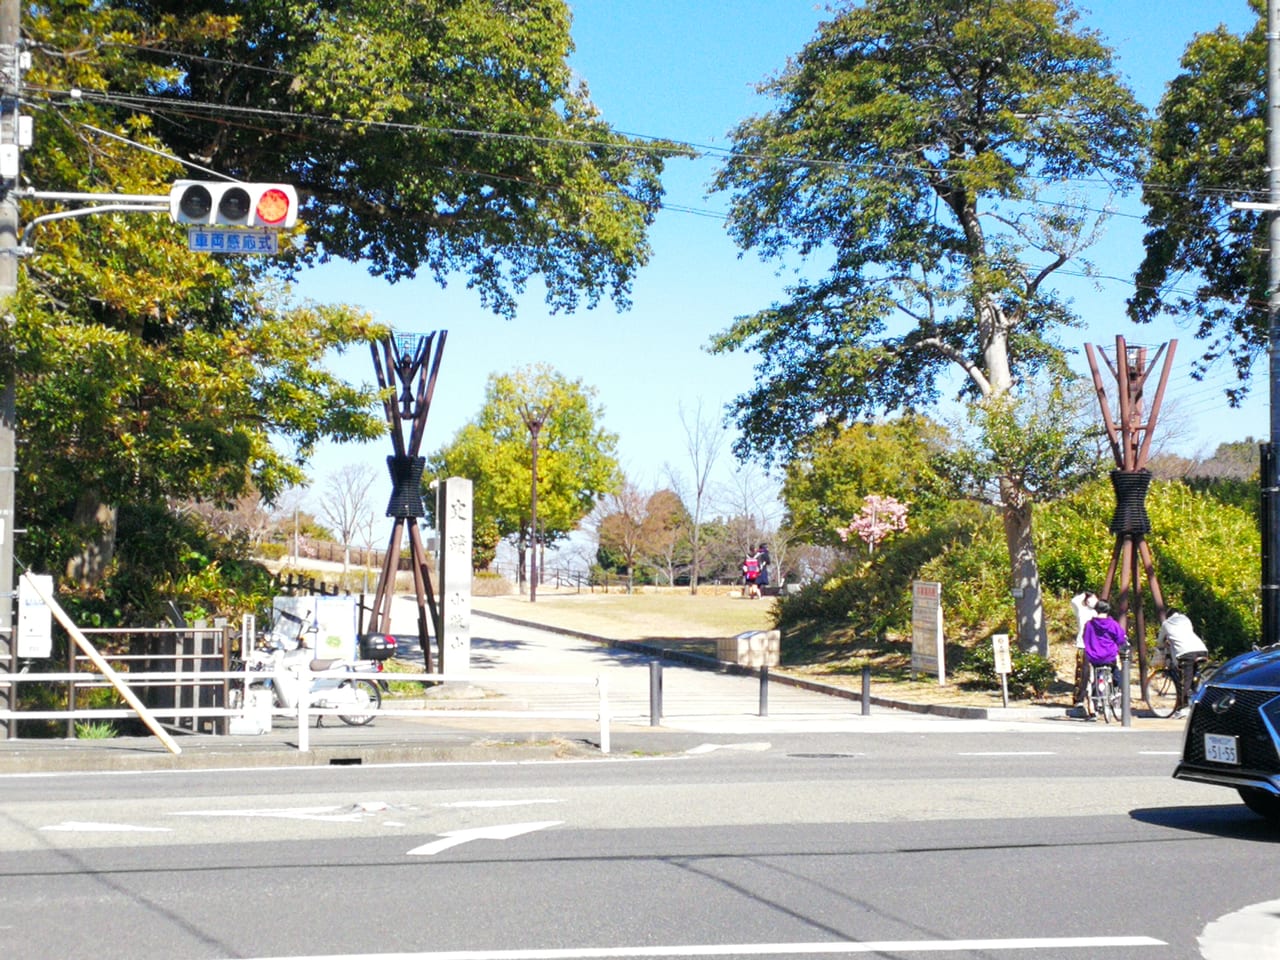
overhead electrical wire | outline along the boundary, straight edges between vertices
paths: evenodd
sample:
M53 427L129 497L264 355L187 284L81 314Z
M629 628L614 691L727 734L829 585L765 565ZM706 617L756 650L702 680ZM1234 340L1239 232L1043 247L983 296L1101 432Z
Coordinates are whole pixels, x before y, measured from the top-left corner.
M97 91L75 91L28 87L45 95L51 105L77 98L157 116L207 117L212 113L264 120L379 129L423 135L519 141L584 149L602 149L635 152L647 151L691 159L742 160L766 159L823 169L859 169L866 165L851 162L800 157L766 158L730 149L694 142L614 130L609 132L625 141L554 137L390 121L335 117L265 108L241 107L147 95L134 95ZM1146 191L1228 197L1255 196L1256 189L1202 188L1195 191L1144 180L1118 186L1103 178L1053 178L1032 176L1047 183L1091 189L1101 186L1112 195L1136 188ZM113 42L117 46L224 66L258 71L291 78L298 74L276 68L151 47ZM1046 206L1093 215L1142 220L1145 215L1067 201L1038 197L1009 202L1014 206ZM218 172L78 120L91 131L127 142L215 176ZM726 221L729 214L680 204L660 203L662 210ZM1083 271L1079 273L1063 270L1062 275L1133 286L1133 280ZM457 168L466 175L539 185L526 179ZM918 165L878 165L878 168L917 175L928 168ZM1160 289L1178 293L1178 288L1167 282Z

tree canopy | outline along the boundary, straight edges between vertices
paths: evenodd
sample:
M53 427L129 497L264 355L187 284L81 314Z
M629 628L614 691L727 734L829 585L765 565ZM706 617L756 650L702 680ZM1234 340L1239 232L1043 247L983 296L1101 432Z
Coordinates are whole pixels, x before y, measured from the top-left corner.
M62 0L33 6L29 32L50 61L74 65L76 76L41 85L51 118L73 125L85 104L103 113L107 131L135 136L141 130L198 172L210 170L247 180L292 182L301 193L307 242L285 265L339 258L361 262L393 282L426 271L441 283L462 274L487 306L509 317L530 278L540 277L553 310L594 304L605 295L625 304L632 275L650 256L645 232L659 206L663 145L618 136L605 123L569 67L571 17L565 0L406 0L393 4L364 0L161 0L94 3ZM105 137L81 131L91 146Z
M1001 397L1041 371L1063 374L1054 328L1079 322L1047 285L1054 271L1081 255L1097 226L1087 209L1065 202L1062 184L1083 176L1133 180L1144 137L1143 111L1116 73L1111 52L1068 3L1054 0L994 0L978 4L941 0L872 0L841 4L782 73L760 88L777 106L740 124L732 133L734 150L714 185L732 194L729 230L739 245L771 260L797 253L804 265L786 300L739 319L711 344L716 351L752 350L759 355L757 385L736 401L740 453L786 454L814 431L837 428L870 413L927 408L960 378L969 397ZM1045 645L1029 512L1005 514L1021 640ZM1000 477L999 502L1021 512L1028 493L1010 468Z
M1259 19L1249 33L1238 37L1222 27L1196 37L1183 54L1182 73L1169 84L1158 110L1143 198L1148 208L1145 256L1136 276L1136 291L1128 306L1132 318L1145 323L1167 314L1196 319L1196 337L1206 343L1201 368L1224 356L1230 359L1242 382L1267 346L1269 218L1266 213L1232 209L1231 203L1252 193L1265 200L1268 193L1267 151L1266 6L1263 0L1249 0ZM1227 391L1233 406L1243 398L1245 386Z
M158 215L106 214L33 224L12 325L0 330L2 353L17 363L20 456L19 510L29 533L23 559L56 567L109 519L100 506L158 503L169 497L230 502L253 490L269 498L302 479L317 442L365 439L385 432L371 389L342 382L327 372L327 355L386 334L359 309L299 303L273 281L334 257L355 260L393 281L424 271L441 283L462 276L486 306L509 317L528 282L540 277L553 310L594 304L605 296L625 305L630 279L649 254L645 233L658 205L662 147L613 135L569 72L569 14L563 0L413 0L392 6L362 1L53 2L24 5L22 30L33 55L22 96L35 122L34 146L23 153L24 183L43 191L160 195L178 178L285 181L300 188L303 227L282 241L278 258L219 258L187 251L183 231ZM24 223L56 208L23 200Z

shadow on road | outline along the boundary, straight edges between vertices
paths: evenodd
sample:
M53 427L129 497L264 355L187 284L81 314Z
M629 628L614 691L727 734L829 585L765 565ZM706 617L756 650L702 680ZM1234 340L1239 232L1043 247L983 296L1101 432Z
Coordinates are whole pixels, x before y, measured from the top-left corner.
M1184 806L1137 809L1130 812L1131 818L1143 823L1210 836L1274 844L1280 841L1280 824L1274 824L1249 811L1242 803L1238 806Z

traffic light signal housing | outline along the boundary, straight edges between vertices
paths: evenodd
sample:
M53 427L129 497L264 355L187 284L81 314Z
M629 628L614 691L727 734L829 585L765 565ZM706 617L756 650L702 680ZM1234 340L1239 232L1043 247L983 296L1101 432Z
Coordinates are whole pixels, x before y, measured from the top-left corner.
M172 185L170 193L170 216L174 222L187 224L282 228L296 225L298 203L296 189L289 184L180 180Z

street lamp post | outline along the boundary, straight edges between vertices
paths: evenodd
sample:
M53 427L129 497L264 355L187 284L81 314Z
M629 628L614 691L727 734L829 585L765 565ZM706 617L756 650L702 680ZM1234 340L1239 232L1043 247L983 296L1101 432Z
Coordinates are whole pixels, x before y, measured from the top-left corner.
M531 436L531 500L530 523L530 559L529 563L530 581L530 602L536 602L538 575L537 539L538 521L537 516L538 456L540 432L548 416L548 412L545 406L532 406L526 403L520 407L521 416Z

